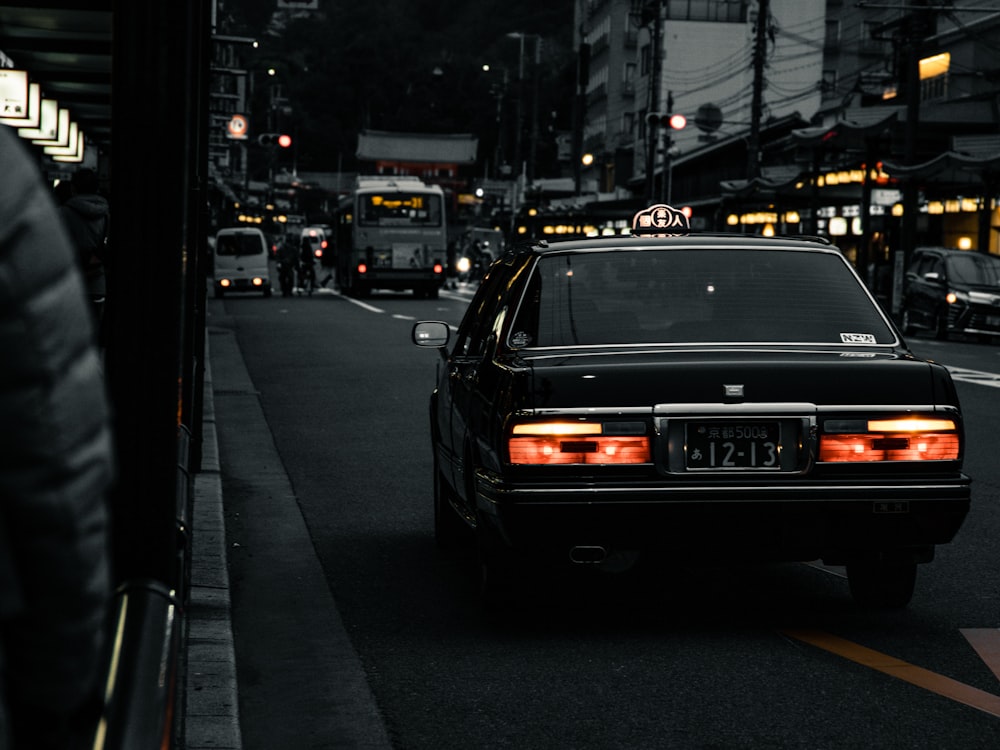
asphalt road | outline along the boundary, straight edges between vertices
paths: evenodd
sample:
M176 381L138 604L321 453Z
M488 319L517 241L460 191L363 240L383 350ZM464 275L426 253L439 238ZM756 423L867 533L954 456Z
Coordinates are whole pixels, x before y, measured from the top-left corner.
M414 318L458 322L469 298L446 291L438 301L391 294L357 301L326 293L300 298L229 297L209 302L209 327L229 557L243 747L247 750L350 747L443 748L935 748L1000 748L1000 572L995 551L1000 522L995 454L1000 395L1000 347L915 339L915 350L967 371L958 384L967 415L968 471L974 478L974 509L954 544L939 548L936 561L920 568L914 601L904 612L866 612L853 605L842 570L804 564L660 570L597 578L540 579L514 610L491 615L479 606L471 553L437 551L432 538L431 460L427 404L438 356L408 341Z

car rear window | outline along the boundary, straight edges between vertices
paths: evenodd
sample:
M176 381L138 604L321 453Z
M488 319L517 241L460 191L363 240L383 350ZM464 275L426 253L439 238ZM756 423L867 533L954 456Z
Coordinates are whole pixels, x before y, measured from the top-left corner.
M260 236L253 234L225 234L217 237L216 244L216 254L223 256L250 255L265 253L265 249Z
M537 263L511 332L510 342L513 347L648 343L757 343L890 344L896 338L877 307L845 262L835 254L763 249L741 250L732 249L646 250L543 255Z

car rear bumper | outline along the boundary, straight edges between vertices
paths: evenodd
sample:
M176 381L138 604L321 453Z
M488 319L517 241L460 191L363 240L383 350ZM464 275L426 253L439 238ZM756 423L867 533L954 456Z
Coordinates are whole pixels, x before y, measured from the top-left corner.
M220 279L215 281L215 288L228 292L260 292L270 285L270 281L268 277L264 275L262 284L258 286L254 286L251 279L247 278L239 278L225 277L230 281L230 286L223 286Z
M823 559L833 564L863 553L928 548L951 541L962 524L971 504L969 478L909 484L863 484L827 483L818 485L695 487L670 488L511 486L486 473L477 474L477 504L480 517L503 546L527 552L560 555L577 546L596 545L604 548L652 551L687 558L695 556L798 560Z
M411 289L416 286L439 287L443 285L445 278L444 273L435 273L431 270L423 269L390 269L374 268L363 274L357 274L357 282L372 288L399 290Z

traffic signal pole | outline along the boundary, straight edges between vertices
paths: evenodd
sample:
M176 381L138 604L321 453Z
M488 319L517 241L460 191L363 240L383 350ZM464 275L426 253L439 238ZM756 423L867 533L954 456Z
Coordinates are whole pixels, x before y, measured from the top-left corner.
M652 133L659 134L659 129L662 128L663 134L662 147L663 152L662 171L659 194L659 202L665 202L669 204L672 199L672 165L673 131L685 128L687 120L685 116L679 113L673 113L673 100L672 91L668 91L667 100L668 112L651 112L646 115L647 126ZM658 139L654 139L654 145L658 145ZM648 202L652 202L651 196L647 196Z
M663 128L663 173L661 181L663 198L662 202L672 206L672 155L671 151L672 147L672 123ZM668 115L672 115L673 111L673 98L672 91L668 91L667 98L667 111Z

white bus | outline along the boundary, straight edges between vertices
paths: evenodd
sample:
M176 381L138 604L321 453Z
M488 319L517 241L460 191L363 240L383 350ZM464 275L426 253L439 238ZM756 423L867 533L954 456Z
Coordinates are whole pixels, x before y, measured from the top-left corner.
M416 177L363 177L358 177L352 193L343 199L338 210L336 251L338 288L344 293L359 297L368 295L373 289L396 290L412 289L416 296L436 298L444 281L447 256L447 227L444 193L440 186L426 184Z

